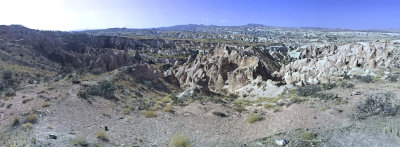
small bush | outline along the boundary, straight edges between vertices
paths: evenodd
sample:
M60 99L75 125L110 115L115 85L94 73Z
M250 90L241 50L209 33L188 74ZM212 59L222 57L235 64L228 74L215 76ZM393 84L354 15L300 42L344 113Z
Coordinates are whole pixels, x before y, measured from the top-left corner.
M337 94L331 93L317 93L319 94L315 94L315 96L323 100L333 100L337 98L338 98Z
M71 143L75 146L88 146L89 145L85 138L81 137L77 137L73 139L72 139Z
M256 122L259 121L263 120L263 117L258 114L252 113L251 112L247 119L247 122L251 124Z
M171 138L169 145L171 147L190 147L191 145L190 146L190 141L188 140L186 136L182 135L175 135L175 136Z
M5 92L5 96L10 97L16 96L16 92L12 90L9 90Z
M354 86L354 84L345 82L341 82L339 85L341 88L346 89L353 88Z
M33 124L37 122L38 118L37 115L32 113L32 114L27 115L25 121L26 124L28 122Z
M314 134L316 133L306 131L306 132L301 133L301 138L305 141L310 141L316 139L317 135L318 134Z
M375 94L368 94L364 102L358 104L356 108L356 118L363 119L369 116L382 114L383 115L394 115L398 112L399 104L398 100L395 99L395 95L392 93L379 93Z
M318 86L314 85L310 85L308 86L302 87L298 87L296 90L297 95L306 97L309 96L313 96L320 91L321 91L321 88Z
M103 141L108 141L108 139L106 135L106 132L104 130L100 130L96 132L95 131L95 136L99 139L101 139Z
M5 71L4 71L2 76L4 80L7 80L12 78L12 72L7 70Z
M33 128L33 124L28 122L23 124L22 123L22 128L25 130L31 130Z
M82 98L87 99L87 96L90 95L101 96L108 99L115 99L114 90L115 92L115 87L113 83L109 81L102 81L97 84L98 85L93 85L84 89L83 91L79 91L78 96Z
M167 97L164 97L162 100L163 103L170 103L172 101L171 98Z
M392 75L388 77L387 80L391 82L397 82L398 76L399 75Z
M140 112L147 118L152 118L157 116L155 112L153 111L147 111L145 110Z

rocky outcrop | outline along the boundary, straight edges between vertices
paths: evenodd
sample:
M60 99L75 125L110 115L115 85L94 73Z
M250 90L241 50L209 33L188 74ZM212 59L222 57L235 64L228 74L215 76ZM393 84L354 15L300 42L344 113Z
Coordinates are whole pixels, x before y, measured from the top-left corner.
M393 60L392 54L394 47L386 43L378 43L356 43L343 45L339 46L335 45L326 45L322 47L309 46L300 53L299 59L295 61L283 66L280 71L280 74L287 84L293 83L298 85L311 84L326 83L338 81L346 75L374 75L374 71L384 68L390 67Z
M164 73L164 76L167 81L173 82L184 89L196 87L208 91L219 93L233 92L238 89L249 84L254 80L258 78L265 80L269 79L278 80L279 78L273 74L275 71L279 70L280 66L267 51L263 51L256 48L250 47L246 49L240 50L237 47L223 44L216 47L208 53L200 53L195 57L189 57L187 62L180 66L172 68Z

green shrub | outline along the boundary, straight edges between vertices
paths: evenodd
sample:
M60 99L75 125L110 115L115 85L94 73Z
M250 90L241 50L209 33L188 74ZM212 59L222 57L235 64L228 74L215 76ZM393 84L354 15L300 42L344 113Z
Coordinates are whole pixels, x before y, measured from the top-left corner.
M101 96L108 99L115 99L114 90L115 92L115 87L113 83L109 81L101 81L96 85L92 85L86 88L82 91L79 91L78 94L79 97L86 99L88 95Z
M186 136L182 135L176 135L172 137L169 144L170 147L190 147L191 145L190 146L190 141L188 140Z
M347 89L355 87L354 86L354 84L345 82L344 81L340 83L339 86L344 89Z
M263 117L258 114L252 113L250 113L247 119L247 122L251 124L255 122L263 120Z
M313 96L320 91L321 91L321 88L319 86L313 85L308 85L310 86L298 87L296 90L297 95L306 97L309 96Z

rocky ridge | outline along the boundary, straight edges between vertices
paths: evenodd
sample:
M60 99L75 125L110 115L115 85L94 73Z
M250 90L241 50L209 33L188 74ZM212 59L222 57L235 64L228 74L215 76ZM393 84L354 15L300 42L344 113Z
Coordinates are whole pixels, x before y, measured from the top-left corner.
M197 87L203 90L218 93L225 94L228 92L232 93L241 88L251 83L257 79L279 81L280 79L273 73L279 70L280 64L274 60L277 60L269 52L261 50L257 48L251 47L244 49L238 49L237 47L224 44L220 44L213 50L208 53L201 53L195 57L189 57L188 61L182 65L174 67L164 73L166 78L170 81L178 82L177 85L184 89L191 87Z

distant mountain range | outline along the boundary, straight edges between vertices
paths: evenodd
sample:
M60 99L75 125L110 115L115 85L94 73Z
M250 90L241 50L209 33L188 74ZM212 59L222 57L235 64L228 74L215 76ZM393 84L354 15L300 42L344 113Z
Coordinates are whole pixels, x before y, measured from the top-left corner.
M400 33L400 29L391 28L381 29L354 29L338 28L334 28L312 27L287 27L267 26L268 25L250 23L250 24L243 25L239 26L221 26L213 25L195 24L177 25L165 27L153 28L146 28L142 29L132 28L117 28L97 29L93 29L77 30L73 32L77 32L84 31L82 32L95 30L98 31L100 30L105 31L117 31L138 30L149 30L168 31L175 31L196 32L208 32L213 29L222 28L227 28L225 29L234 28L261 28L290 30L307 30L312 31L333 32L347 31L368 32L373 32L394 33ZM208 31L205 30L210 30Z

